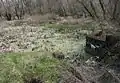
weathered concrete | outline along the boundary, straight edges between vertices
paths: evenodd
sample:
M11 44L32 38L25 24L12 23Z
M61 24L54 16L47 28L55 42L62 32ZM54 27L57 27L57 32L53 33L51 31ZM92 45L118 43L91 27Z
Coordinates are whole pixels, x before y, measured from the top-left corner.
M94 33L88 36L86 36L86 46L85 51L90 54L92 55L99 56L104 56L107 52L108 54L108 50L109 52L113 47L114 49L114 46L118 43L119 39L119 37L114 34L105 34L105 32L99 31L96 33Z

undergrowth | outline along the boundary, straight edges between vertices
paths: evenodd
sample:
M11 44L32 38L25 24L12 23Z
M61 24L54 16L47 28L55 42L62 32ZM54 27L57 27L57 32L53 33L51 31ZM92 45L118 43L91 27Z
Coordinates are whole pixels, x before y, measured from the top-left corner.
M14 53L4 54L1 56L0 57L0 83L25 83L25 80L28 80L32 78L40 78L46 83L56 83L57 80L59 76L59 72L58 67L60 65L60 61L57 60L46 54L36 53L32 52L34 53Z
M78 29L85 30L94 30L96 28L96 24L95 26L94 24L90 22L91 23L78 24L45 24L45 27L50 28L56 29L57 32L63 33L67 33L74 32L72 31Z

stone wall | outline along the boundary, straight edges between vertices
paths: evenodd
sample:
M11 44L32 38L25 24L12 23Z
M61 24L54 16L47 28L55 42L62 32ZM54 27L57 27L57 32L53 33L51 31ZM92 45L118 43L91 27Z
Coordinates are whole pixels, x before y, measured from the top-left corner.
M109 53L107 52L113 52L113 54L115 50L116 51L116 49L120 48L120 47L118 47L115 49L116 43L117 45L120 40L119 39L120 37L116 36L113 34L103 34L105 38L105 40L102 36L102 38L99 36L100 37L96 36L95 35L95 34L90 35L92 36L86 36L86 46L85 51L90 54L92 55L99 56L105 56L105 55Z

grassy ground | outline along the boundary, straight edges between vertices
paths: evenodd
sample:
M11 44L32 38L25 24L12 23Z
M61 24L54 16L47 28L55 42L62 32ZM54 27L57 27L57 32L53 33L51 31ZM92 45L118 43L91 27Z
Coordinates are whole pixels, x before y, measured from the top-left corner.
M78 29L85 30L93 30L97 27L92 23L86 23L84 24L74 24L76 25L72 24L45 24L45 27L52 28L56 29L58 33L59 32L64 33L68 33L74 30L80 28Z
M4 54L0 56L0 83L24 83L24 80L30 80L32 78L38 78L42 79L46 83L56 83L57 79L58 79L59 75L58 67L60 63L61 62L55 59L50 56L49 57L49 53L38 53L40 52L36 53L32 52L30 53L14 53Z
M33 78L38 78L42 80L46 83L58 83L56 82L58 79L60 74L59 71L58 67L62 64L61 61L51 57L51 54L46 52L41 53L41 52L28 52L26 53L12 53L4 54L0 55L0 83L25 83L25 80L29 80ZM28 41L32 42L36 40L40 42L38 42L39 47L40 45L43 47L48 47L55 48L55 50L59 48L62 49L62 52L67 54L69 51L72 56L71 51L76 52L77 52L83 55L81 49L82 47L82 50L84 46L81 44L85 43L85 41L81 41L81 38L78 42L73 40L69 38L72 38L75 39L74 34L70 34L72 33L70 32L77 33L73 30L75 30L80 29L82 33L83 32L82 30L90 30L95 28L92 23L89 23L85 24L75 24L77 25L69 24L45 24L45 28L46 27L48 28L41 29L33 27L30 27L26 28L26 32L24 33L28 33L26 37L26 34L21 35L17 34L18 33L22 32L20 28L19 26L17 31L16 27L14 27L16 31L12 31L13 30L13 26L11 29L12 30L7 30L12 32L9 33L14 34L11 36L13 36L22 42L23 42L23 46L25 46L28 42ZM46 41L39 41L43 38L41 36L45 36L48 35L49 38L49 34L47 33L53 34L49 30L51 28L55 29L57 34L58 34L57 38L51 38L51 40L47 39ZM35 29L34 33L29 31L30 28L33 30ZM58 33L60 32L61 33L65 33L64 36L61 34L60 33L60 37ZM66 33L70 33L68 36L71 36L67 38ZM24 40L24 35L26 40L27 41L22 41L20 40ZM78 36L82 37L81 33L80 35L79 33ZM13 45L15 48L16 43L14 43ZM3 39L6 39L6 36L10 34L6 34L5 38ZM32 37L28 35L32 33ZM51 37L56 35L52 34L54 35L51 35ZM37 36L36 38L37 35L39 40L37 40ZM45 50L44 48L41 50ZM38 33L39 30L40 33ZM16 33L12 33L15 32L17 32ZM39 35L41 35L40 38ZM77 31L80 32L79 30ZM16 34L18 35L17 37ZM32 46L31 44L31 46L30 49ZM52 43L51 41L52 39ZM45 29L47 30L44 30ZM49 40L49 43L48 41ZM54 43L55 42L57 43ZM25 45L24 44L25 42Z

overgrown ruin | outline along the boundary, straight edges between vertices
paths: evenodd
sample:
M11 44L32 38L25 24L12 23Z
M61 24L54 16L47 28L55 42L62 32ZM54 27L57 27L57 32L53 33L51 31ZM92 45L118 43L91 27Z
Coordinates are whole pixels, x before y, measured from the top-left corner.
M104 32L101 30L96 33L94 33L90 35L86 36L86 46L85 51L90 54L93 55L98 56L103 58L104 57L107 55L115 56L113 55L118 54L120 53L118 53L120 48L120 47L119 43L120 45L120 36L117 36L117 34L112 34Z

